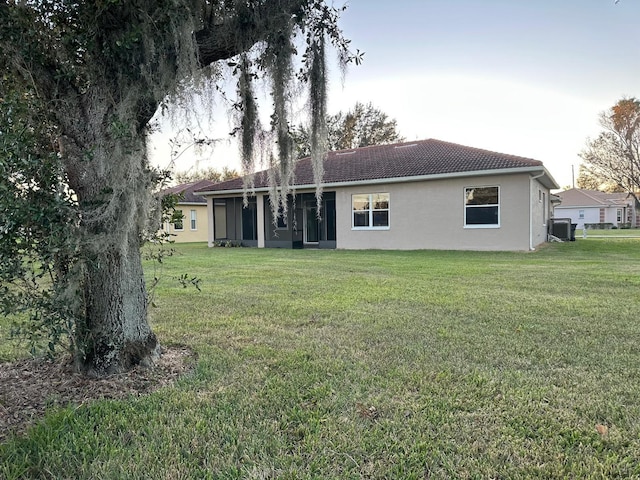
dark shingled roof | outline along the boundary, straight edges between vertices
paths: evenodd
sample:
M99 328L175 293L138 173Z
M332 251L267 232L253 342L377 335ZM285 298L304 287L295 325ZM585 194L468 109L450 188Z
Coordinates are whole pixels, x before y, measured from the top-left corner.
M182 194L183 198L179 201L182 203L206 203L206 199L202 196L196 195L192 192L203 189L207 190L215 184L208 180L200 180L200 181L181 184L165 189L160 192L161 195L176 194Z
M361 181L461 173L491 170L543 167L543 163L537 160L480 149L432 139L386 145L371 146L350 150L345 150L328 153L324 166L323 184L345 183ZM298 161L295 168L295 185L314 185L313 172L310 158L305 158ZM234 190L240 190L244 187L242 178L237 178L199 189L199 192L210 192ZM254 184L256 189L268 187L267 170L255 174Z

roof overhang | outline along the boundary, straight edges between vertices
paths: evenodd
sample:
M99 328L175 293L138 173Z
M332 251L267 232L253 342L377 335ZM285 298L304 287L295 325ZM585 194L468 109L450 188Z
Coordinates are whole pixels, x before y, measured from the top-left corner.
M631 205L631 203L609 203L605 204L592 204L588 205L570 204L561 206L560 208L573 209L579 208L580 209L599 208L597 209L618 208L622 208L627 207Z
M384 184L389 184L404 183L470 177L477 177L497 175L526 174L530 174L533 178L537 178L544 186L550 189L555 189L560 188L558 184L544 167L538 166L533 167L524 167L502 169L471 171L426 175L361 180L340 182L322 183L323 189L329 188ZM218 190L194 192L195 195L204 196L222 196L243 194L246 192L252 194L257 193L268 192L272 189L268 187L259 187L251 189ZM316 190L316 184L293 185L292 188L297 191L306 190Z
M552 204L559 205L561 202L562 201L561 197L556 194L551 194L550 196L550 200Z

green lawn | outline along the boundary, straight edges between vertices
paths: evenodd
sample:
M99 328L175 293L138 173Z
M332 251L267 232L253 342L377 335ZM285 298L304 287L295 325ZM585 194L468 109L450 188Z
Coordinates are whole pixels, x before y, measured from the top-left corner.
M0 446L0 478L157 478L161 479L372 478L640 478L640 239L580 239L576 242L551 244L531 253L331 251L269 250L229 248L209 249L202 245L178 245L179 255L166 260L164 282L158 290L151 321L162 342L188 344L200 354L195 374L150 396L54 410L26 435ZM186 272L202 278L201 291L184 289L169 280ZM597 432L596 425L609 427L606 436Z

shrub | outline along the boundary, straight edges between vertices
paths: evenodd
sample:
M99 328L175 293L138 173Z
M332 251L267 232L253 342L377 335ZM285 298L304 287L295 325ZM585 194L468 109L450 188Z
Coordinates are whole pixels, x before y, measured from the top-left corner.
M604 223L605 222L601 223L586 223L584 224L584 228L589 229L603 229L608 230L614 228L614 227L613 223L608 223L610 222Z

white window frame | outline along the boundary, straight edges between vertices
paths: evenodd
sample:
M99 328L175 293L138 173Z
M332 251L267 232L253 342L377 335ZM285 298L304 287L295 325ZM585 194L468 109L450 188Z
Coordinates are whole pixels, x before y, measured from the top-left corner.
M389 230L391 225L390 204L390 194L387 192L375 192L373 193L366 193L352 194L352 207L351 212L352 230ZM355 197L363 196L368 195L368 202L369 206L368 210L357 210L357 212L368 212L368 226L356 226L354 220L356 211L354 208L354 201ZM373 226L373 212L387 211L388 224L385 226ZM378 195L386 195L388 204L386 209L373 209L373 198Z
M197 212L195 209L191 209L190 212L190 230L193 231L197 231Z
M580 220L584 220L585 216L585 211L584 209L580 209L579 211L578 209L578 217Z
M183 210L181 209L176 209L175 212L179 212L182 216L180 223L182 226L182 228L177 228L178 223L173 223L173 227L174 231L178 231L179 232L184 231L184 222L185 218L184 217Z
M495 229L501 227L501 189L499 185L480 185L478 186L467 186L463 188L463 196L464 220L463 227L466 229ZM493 224L467 224L467 208L480 208L482 207L497 207L497 223ZM467 191L470 189L479 189L482 188L496 188L497 190L498 204L467 205Z

